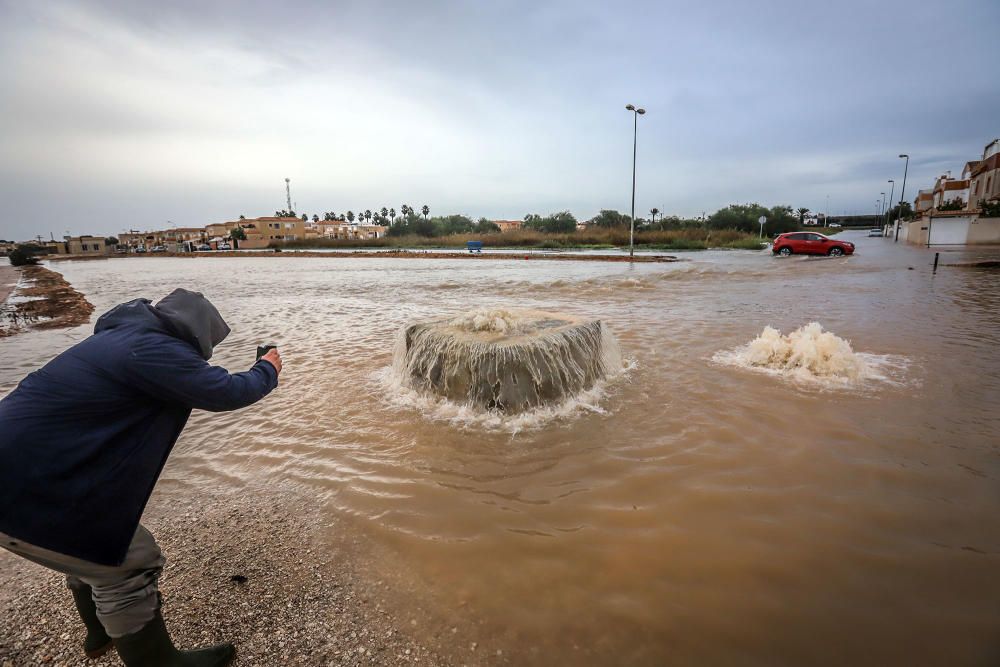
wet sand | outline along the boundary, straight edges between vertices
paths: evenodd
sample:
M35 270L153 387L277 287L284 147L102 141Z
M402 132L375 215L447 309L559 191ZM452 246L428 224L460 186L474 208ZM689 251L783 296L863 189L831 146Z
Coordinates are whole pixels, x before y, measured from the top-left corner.
M53 329L77 326L88 322L94 309L92 304L66 281L61 274L41 266L28 266L20 268L20 276L28 282L18 290L18 295L30 299L19 303L6 311L4 319L0 321L0 336L9 336L30 328L43 329Z
M187 648L230 640L237 646L236 666L309 665L504 664L504 660L469 640L473 628L432 628L424 617L395 617L386 606L387 584L366 578L354 537L338 520L322 513L319 506L296 491L272 486L213 494L167 491L155 494L143 518L168 559L161 581L164 617L177 646ZM62 576L0 549L0 666L50 665L121 665L114 651L96 661L85 661L80 645L85 635ZM318 539L317 525L342 534L336 545Z
M17 271L13 266L5 265L0 265L0 303L4 302L13 290L18 280L18 275Z

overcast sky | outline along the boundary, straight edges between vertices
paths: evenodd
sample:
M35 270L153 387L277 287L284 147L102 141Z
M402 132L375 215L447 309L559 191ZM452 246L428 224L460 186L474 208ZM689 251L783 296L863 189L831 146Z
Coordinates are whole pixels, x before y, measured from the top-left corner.
M545 2L539 1L399 2L55 2L0 1L0 238L90 233L183 226L268 214L285 207L284 178L289 177L299 213L428 204L434 212L507 219L567 209L584 220L603 208L630 208L632 117L623 107L630 101L648 110L639 120L637 210L691 216L739 201L823 208L829 194L831 213L872 211L889 177L902 182L901 151L912 154L907 199L945 170L957 172L1000 132L1000 81L995 58L1000 9L997 0L847 2Z

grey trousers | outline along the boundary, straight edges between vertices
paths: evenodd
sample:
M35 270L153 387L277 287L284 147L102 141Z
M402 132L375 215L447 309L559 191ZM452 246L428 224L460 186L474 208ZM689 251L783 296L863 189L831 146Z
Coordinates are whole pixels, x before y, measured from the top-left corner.
M166 560L152 535L140 524L131 542L124 562L119 566L101 565L62 554L29 544L0 532L0 546L26 559L67 575L66 580L69 588L78 590L86 585L91 587L99 619L110 637L115 638L137 632L153 618L159 606L157 582Z

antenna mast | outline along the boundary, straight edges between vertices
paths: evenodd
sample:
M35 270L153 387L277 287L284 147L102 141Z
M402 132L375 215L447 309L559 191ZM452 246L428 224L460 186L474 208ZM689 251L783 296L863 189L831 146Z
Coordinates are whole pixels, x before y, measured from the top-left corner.
M292 206L290 195L290 178L285 177L286 187L286 193L287 203L289 214L294 210Z

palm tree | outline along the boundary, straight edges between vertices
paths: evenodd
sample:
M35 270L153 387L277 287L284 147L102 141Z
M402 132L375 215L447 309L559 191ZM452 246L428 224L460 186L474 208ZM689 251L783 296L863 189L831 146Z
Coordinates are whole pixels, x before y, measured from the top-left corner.
M426 221L428 215L430 211L429 207L426 204L422 206L422 213L424 216Z
M390 218L390 222L394 222L396 217L396 212L395 208L390 208L389 213Z
M312 219L314 223L319 221L319 219L318 215L314 213Z
M803 225L805 216L811 211L805 207L801 207L797 209L800 225Z
M355 219L355 215L353 211L349 210L347 213L347 218L348 222L353 223L354 219Z
M658 208L655 207L650 210L651 216L651 221L655 226L655 219L656 215L660 212Z
M388 216L389 211L386 207L382 207L381 212L380 210L382 220L384 221Z
M366 209L364 215L366 222L371 220L372 214L371 210Z

